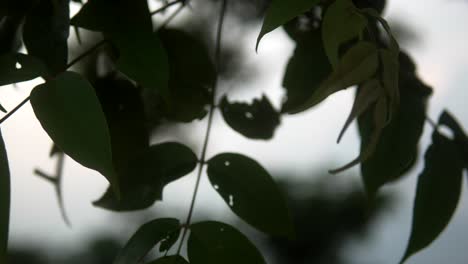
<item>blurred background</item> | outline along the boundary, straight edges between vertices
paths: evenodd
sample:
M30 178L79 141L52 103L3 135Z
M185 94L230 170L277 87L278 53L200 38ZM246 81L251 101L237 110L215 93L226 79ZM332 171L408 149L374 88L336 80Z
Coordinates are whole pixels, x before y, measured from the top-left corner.
M409 236L416 179L423 166L422 158L405 178L384 188L378 200L370 205L363 192L358 166L339 175L329 175L327 171L354 158L359 150L359 138L354 124L340 144L336 145L336 138L346 118L353 99L353 93L350 89L334 95L318 106L302 114L282 117L281 124L271 141L249 140L228 127L217 111L208 152L208 158L220 152L239 152L256 159L273 175L286 195L292 211L298 237L297 241L288 241L261 234L238 219L204 178L196 205L195 220L212 220L225 221L237 226L250 237L261 250L269 263L276 264L326 263L331 264L395 264L401 259ZM53 173L57 160L49 158L51 141L41 127L28 104L1 126L8 153L12 178L11 259L13 264L111 263L115 254L137 228L146 221L165 216L185 219L192 193L195 177L193 173L167 186L162 200L147 210L130 213L116 213L93 207L92 202L101 196L107 187L105 178L66 158L62 185L64 204L71 223L69 228L62 219L53 186L33 173L38 168L47 173ZM435 90L429 106L429 116L436 120L442 109L447 108L464 124L468 124L468 113L464 104L468 95L464 88L468 83L468 54L463 49L468 46L468 37L462 27L468 24L468 3L460 0L389 0L383 15L390 22L402 46L415 59L421 79ZM262 39L258 53L255 52L255 42L262 23L258 16L264 11L266 0L238 0L231 3L225 27L222 76L219 95L228 94L230 99L247 100L267 94L278 109L285 93L281 85L285 67L294 50L294 43L281 28ZM426 250L409 259L408 264L467 263L468 253L465 249L468 244L468 199L464 194L453 220L441 236ZM211 6L219 3L214 0L193 0L191 8L183 10L168 26L187 28L207 44L208 50L212 50L214 39L213 17L218 9ZM206 119L186 123L155 122L151 139L153 143L174 140L183 142L199 154L206 126ZM36 80L13 86L4 86L0 92L3 107L10 109L28 95L32 87L41 81ZM72 31L70 39L70 57L73 58L97 41L98 35L83 31L83 46L78 45ZM426 125L420 148L420 159L429 143L431 129ZM178 8L174 7L155 19L156 26ZM161 1L150 1L152 11L161 6ZM73 3L72 15L79 10L80 4ZM87 61L102 63L97 55Z

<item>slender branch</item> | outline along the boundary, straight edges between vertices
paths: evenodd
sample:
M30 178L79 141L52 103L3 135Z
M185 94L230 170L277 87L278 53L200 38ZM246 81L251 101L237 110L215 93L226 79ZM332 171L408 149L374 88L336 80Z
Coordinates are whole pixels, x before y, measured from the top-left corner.
M69 69L71 67L75 64L91 54L107 42L107 40L105 39L103 39L91 47L80 55L74 59L69 63L66 65L65 70Z
M2 118L0 120L0 124L1 124L5 121L18 110L25 104L30 100L30 96L29 96L26 98L14 108L9 112Z
M200 185L203 168L206 163L206 155L211 132L215 107L216 91L218 85L220 64L221 60L221 51L222 33L224 21L227 5L227 0L222 0L221 8L220 13L218 24L216 41L215 56L215 64L218 74L213 88L209 114L207 124L207 128L206 132L200 160L202 162L199 164L197 176L193 194L188 214L187 219L183 228L182 238L181 239L177 250L177 254L180 254L182 246L188 231L192 218L195 206L196 199Z
M438 130L438 124L428 116L426 116L426 121L436 130Z
M173 1L161 7L154 11L153 11L150 13L152 16L162 12L169 8L170 7L179 3L182 3L184 5L186 0L177 0Z

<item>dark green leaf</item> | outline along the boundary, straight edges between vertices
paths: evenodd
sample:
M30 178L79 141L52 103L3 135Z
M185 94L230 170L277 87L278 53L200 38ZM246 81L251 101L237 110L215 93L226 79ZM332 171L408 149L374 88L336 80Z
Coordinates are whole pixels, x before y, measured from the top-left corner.
M281 0L272 0L268 9L265 16L262 27L261 31L257 39L256 49L257 49L260 41L264 35L268 33L281 26L290 20L300 15L309 10L313 7L319 3L319 0L291 0L287 1Z
M277 127L280 123L280 117L278 112L273 107L267 97L263 95L261 100L255 99L251 104L243 103L230 103L225 95L221 101L220 106L224 120L232 129L249 138L256 139L262 139L266 140L272 138Z
M365 161L361 163L361 171L365 188L368 194L373 197L380 187L387 183L398 179L411 168L417 158L419 140L423 131L426 113L427 100L432 90L420 81L415 74L415 70L411 71L407 61L401 59L399 90L401 94L401 98L400 103L389 124L383 129L375 150L373 154ZM373 129L373 112L368 109L358 120L359 130L361 137L361 148L365 148L370 142Z
M67 41L69 34L69 25L70 21L69 14L69 0L42 0L29 12L26 18L23 29L23 40L29 54L38 58L47 65L50 74L54 75L66 70L68 58L68 46Z
M351 0L337 0L329 6L325 12L322 25L322 31L324 46L325 50L330 62L335 69L338 66L340 58L339 57L339 50L341 45L361 35L367 24L367 19L362 15L358 11Z
M190 228L191 232L188 241L188 257L191 264L237 264L241 263L256 264L262 264L266 262L254 245L241 233L233 227L223 223L211 221L207 222L202 222L191 225Z
M13 53L20 49L21 45L21 41L18 32L20 27L23 21L23 13L18 15L6 16L2 18L0 17L0 54ZM9 0L15 2L19 2L19 0ZM26 9L23 9L22 12L25 12Z
M320 29L309 31L306 36L297 40L296 48L293 57L289 60L283 80L283 86L286 90L286 99L282 106L281 112L286 113L292 113L297 108L304 104L308 98L310 98L319 87L322 82L326 79L331 72L331 67L323 47L322 39Z
M412 230L407 248L401 263L405 261L412 255L428 246L438 237L448 224L454 213L460 198L464 163L458 151L456 144L452 141L435 131L432 138L432 144L428 149L425 155L425 167L422 173L419 175L413 212Z
M175 231L169 234L169 235L166 239L161 242L159 250L161 252L165 252L169 251L172 246L178 241L180 234L180 229L179 229Z
M148 150L134 158L126 169L119 176L121 183L121 196L119 200L110 189L97 201L93 203L97 206L114 211L127 211L144 209L150 206L157 200L161 200L163 189L166 185L184 176L192 171L195 167L197 163L197 157L189 148L179 143L171 142L152 146Z
M146 264L189 264L183 257L179 256L167 256L148 263Z
M245 221L261 231L274 235L293 237L293 229L288 208L282 194L274 181L268 172L259 164L254 160L239 154L229 153L224 153L216 156L208 161L207 173L210 181L213 186L230 207L232 211Z
M463 158L465 163L465 168L468 168L468 137L467 137L463 128L459 123L448 111L444 111L440 117L439 120L439 125L444 125L450 128L452 131L454 135L454 139Z
M116 264L121 264L138 263L154 246L167 238L169 234L175 231L180 228L180 223L177 219L169 218L163 218L159 219L156 219L145 224L141 226L131 238L120 252L113 263Z
M115 191L118 191L118 182L113 167L111 148L111 143L108 126L103 112L93 87L84 79L78 74L71 72L64 72L51 81L40 85L33 89L31 93L31 103L35 114L42 126L55 143L69 156L84 166L98 171L108 179Z
M8 241L10 213L10 175L7 155L3 138L0 131L0 263L8 263L7 259Z
M18 53L17 54L11 53L7 53L0 56L0 72L2 73L0 76L0 86L15 83L26 81L30 80L45 74L46 70L43 64L38 60L33 57L24 54Z

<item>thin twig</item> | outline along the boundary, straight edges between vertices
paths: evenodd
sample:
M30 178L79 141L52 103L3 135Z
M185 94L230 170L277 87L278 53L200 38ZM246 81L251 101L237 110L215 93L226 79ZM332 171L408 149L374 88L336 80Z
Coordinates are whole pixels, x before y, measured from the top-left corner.
M169 3L161 7L154 11L153 11L150 13L152 16L164 11L170 7L174 5L179 3L183 3L183 5L186 0L176 0L174 1Z
M1 119L0 120L0 124L1 124L5 121L18 110L25 104L30 100L30 96L29 96L26 98L14 108L9 112Z
M107 40L105 39L103 39L91 47L83 53L66 65L65 70L69 69L71 67L75 64L91 54L107 42Z

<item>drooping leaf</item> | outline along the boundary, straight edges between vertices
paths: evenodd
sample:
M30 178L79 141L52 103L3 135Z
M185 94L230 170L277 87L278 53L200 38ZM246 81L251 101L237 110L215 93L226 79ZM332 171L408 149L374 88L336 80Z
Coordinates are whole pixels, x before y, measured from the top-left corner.
M233 129L246 137L254 139L262 139L266 140L272 138L276 129L280 123L280 117L278 112L273 107L267 97L263 95L261 100L255 99L251 104L243 103L233 103L229 102L226 96L221 100L220 107L224 119L229 126Z
M425 155L425 167L422 173L419 175L413 212L412 230L406 251L400 263L405 262L409 257L430 245L442 232L448 224L454 214L460 198L464 163L455 143L449 139L435 131L432 137L432 144L428 149Z
M351 0L336 0L326 9L323 20L322 27L322 34L325 51L333 68L337 67L340 61L339 54L340 46L351 40L360 36L367 25L367 19L362 15L358 11Z
M195 264L217 264L221 263L226 264L237 264L241 263L258 264L262 264L266 263L262 256L254 245L241 233L233 227L223 223L210 221L193 224L190 227L190 236L188 240L188 247L187 252L190 263Z
M390 102L389 108L391 115L399 107L400 101L399 76L399 58L398 53L394 53L386 49L379 50L379 55L381 63L382 70L381 71L381 78L383 86L386 92L386 96L388 97Z
M84 166L96 170L105 176L109 181L113 187L114 191L118 191L118 182L113 167L111 148L111 143L108 126L103 112L93 87L84 79L79 74L71 72L65 72L51 80L34 88L31 92L31 103L35 114L42 126L55 143L70 157Z
M146 152L137 156L129 163L128 167L119 174L119 178L121 181L121 195L120 199L109 189L99 200L94 202L96 206L115 211L128 211L144 209L150 206L157 200L161 200L163 189L166 185L184 176L192 171L195 167L197 163L197 158L191 149L179 143L171 142L151 146Z
M408 65L409 61L405 54L402 53L400 61L401 65L400 69L399 90L401 94L401 100L397 109L394 113L390 123L383 129L374 152L369 158L361 163L361 171L364 184L366 191L371 197L375 195L379 188L385 184L398 179L411 168L416 159L418 151L418 144L422 133L425 120L427 103L428 98L431 93L431 89L424 84L417 77L414 69ZM361 148L365 148L370 142L373 129L373 111L366 111L358 120L359 130L361 137Z
M12 53L7 53L0 56L0 72L2 73L0 76L0 86L5 85L26 81L30 80L45 74L46 73L46 69L42 63L38 60L31 56L19 53L16 54Z
M292 0L288 1L278 0L272 0L267 10L263 23L261 31L257 39L256 49L257 49L260 41L264 35L268 33L281 26L292 19L300 15L309 10L319 3L319 0Z
M396 55L398 55L400 49L399 46L398 42L396 40L388 23L385 19L382 18L375 8L365 8L359 11L366 15L367 15L379 21L385 31L386 34L389 41L388 46L389 44L389 50Z
M134 234L119 253L113 263L118 264L139 263L142 258L157 244L167 238L169 234L179 229L180 229L180 223L177 219L169 218L159 218L151 221L141 226Z
M224 153L215 156L208 161L207 173L211 184L229 206L234 213L251 225L263 232L274 235L288 237L292 237L294 233L290 217L289 211L283 196L276 184L268 172L259 164L254 160L239 154L229 153Z
M217 74L209 52L206 46L198 39L190 34L180 30L172 29L160 30L160 36L163 44L168 54L170 70L169 87L170 104L163 101L161 110L168 119L185 122L189 122L195 119L202 119L207 113L207 106L211 103L212 95L211 91L214 86Z
M465 168L468 168L468 138L463 128L459 123L448 111L444 111L441 115L439 119L439 125L444 125L450 128L452 131L454 135L454 139L462 156L465 163Z
M148 263L146 264L189 264L183 257L176 255L178 256L167 256Z
M8 263L7 259L9 227L10 219L10 174L7 155L3 138L0 131L0 263Z
M23 40L29 54L34 56L41 60L47 67L50 74L54 76L59 73L66 70L68 58L68 46L67 41L69 34L70 17L69 16L69 0L40 0L28 14L25 21L23 29Z
M292 58L289 60L283 80L283 86L286 90L286 99L282 106L281 112L286 113L290 113L305 103L319 87L322 82L326 79L331 72L331 67L324 51L320 29L315 29L307 33L307 35L302 38L297 39L296 43L296 48Z
M292 113L297 113L305 110L319 103L325 99L330 95L336 92L361 83L371 78L377 70L378 66L378 57L377 48L372 44L368 42L359 42L347 51L347 53L343 56L335 70L330 75L310 97L301 106L289 111Z

